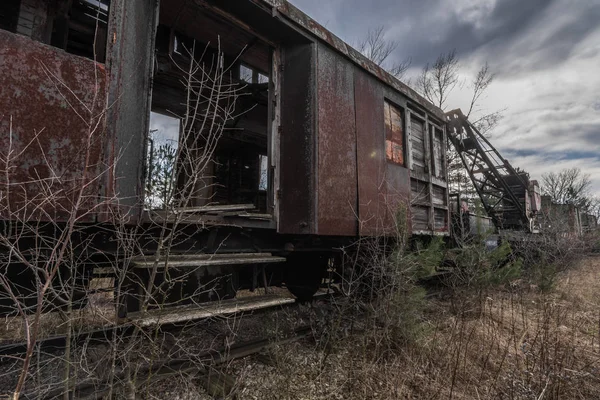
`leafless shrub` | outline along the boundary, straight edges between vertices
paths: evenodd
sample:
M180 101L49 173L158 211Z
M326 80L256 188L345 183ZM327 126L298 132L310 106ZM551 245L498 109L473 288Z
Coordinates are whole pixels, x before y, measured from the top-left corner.
M218 45L216 51L188 49L188 65L178 65L182 78L182 88L186 98L180 139L176 152L172 155L168 172L162 175L166 183L157 202L163 210L147 210L151 222L144 225L131 225L118 197L101 198L92 190L95 182L105 179L117 160L101 165L95 160L93 144L102 140L104 133L104 117L110 107L98 92L89 105L81 99L71 102L74 114L86 124L85 145L77 155L83 167L73 175L63 176L53 173L49 178L35 177L27 181L15 181L12 171L21 161L26 148L11 146L0 151L0 214L6 223L0 228L0 245L3 249L0 264L0 284L7 297L0 299L4 311L11 311L6 324L13 329L12 340L27 340L27 353L0 373L14 387L12 397L16 399L26 392L59 393L67 398L78 382L110 382L107 396L120 395L133 397L148 377L142 370L153 363L159 364L175 354L195 360L194 356L216 344L212 343L183 347L166 339L157 329L137 329L132 336L115 335L104 346L72 343L70 338L93 327L117 324L127 293L133 290L140 293L129 297L138 303L141 315L150 310L198 301L202 296L217 294L211 298L217 301L221 296L224 278L217 277L203 281L194 290L179 297L169 295L170 291L194 274L194 270L182 272L170 268L169 261L179 245L204 227L197 225L193 230L179 209L211 201L205 194L210 181L210 165L226 124L240 112L235 103L245 87L234 79ZM56 333L67 334L66 350L57 357L38 352L37 339ZM133 261L141 256L153 261L145 276L134 269ZM90 280L93 269L99 267L115 276L102 283ZM100 210L108 222L98 229L84 222ZM75 96L59 79L48 72L48 78L66 96ZM110 242L112 251L104 255L96 249L97 240ZM17 202L15 193L30 193L33 186L40 195ZM40 147L39 137L53 133L40 131L28 146ZM47 170L58 171L51 158L46 156ZM46 210L59 210L60 218L55 218ZM144 244L143 237L153 237L153 242ZM233 323L228 329L235 331L238 327ZM5 136L12 138L14 133L10 130Z

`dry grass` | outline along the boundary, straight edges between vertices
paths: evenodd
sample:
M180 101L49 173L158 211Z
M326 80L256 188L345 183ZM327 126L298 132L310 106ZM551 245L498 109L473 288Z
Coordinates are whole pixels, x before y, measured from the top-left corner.
M425 333L415 342L384 353L374 351L377 344L372 339L378 337L365 326L361 332L338 338L324 346L320 342L315 346L300 344L279 349L275 354L273 366L254 361L241 361L231 367L236 375L245 377L242 383L245 398L276 399L469 399L600 399L600 257L584 259L578 266L560 275L554 291L544 294L529 286L513 290L491 290L479 295L457 294L428 302Z

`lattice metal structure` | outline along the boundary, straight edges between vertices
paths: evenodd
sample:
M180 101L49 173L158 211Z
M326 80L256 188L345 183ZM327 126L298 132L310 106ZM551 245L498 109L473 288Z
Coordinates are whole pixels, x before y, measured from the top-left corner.
M488 215L492 218L494 224L498 230L522 230L534 232L536 228L534 223L535 219L535 214L539 209L535 195L536 181L530 181L526 173L516 171L501 155L476 127L468 121L460 109L446 113L448 128L448 137L456 149Z

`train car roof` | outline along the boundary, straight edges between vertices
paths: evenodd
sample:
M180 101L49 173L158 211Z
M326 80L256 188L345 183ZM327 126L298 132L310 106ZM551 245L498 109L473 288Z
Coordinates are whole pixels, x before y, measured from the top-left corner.
M444 112L407 85L370 60L365 56L324 27L312 18L286 0L249 0L260 6L271 8L273 18L283 19L286 22L291 22L293 26L315 38L327 44L350 59L353 63L377 78L379 80L403 94L442 121L445 121Z

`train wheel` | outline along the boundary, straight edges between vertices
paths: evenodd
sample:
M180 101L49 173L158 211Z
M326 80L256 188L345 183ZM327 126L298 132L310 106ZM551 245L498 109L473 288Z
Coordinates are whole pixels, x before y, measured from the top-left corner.
M293 254L288 257L285 267L284 274L284 281L289 291L300 301L306 301L310 300L320 287L328 265L329 258L322 254L306 253L308 254Z

